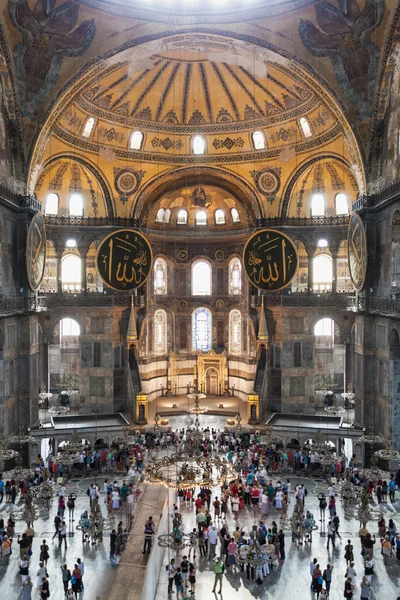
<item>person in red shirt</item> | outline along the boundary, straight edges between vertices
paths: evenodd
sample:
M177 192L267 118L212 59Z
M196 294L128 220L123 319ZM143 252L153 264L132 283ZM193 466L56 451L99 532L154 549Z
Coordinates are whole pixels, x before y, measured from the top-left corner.
M197 515L198 513L203 506L203 501L201 497L198 497L195 502L196 512Z
M260 489L257 487L253 486L251 490L251 494L252 502L253 506L258 506L259 502Z

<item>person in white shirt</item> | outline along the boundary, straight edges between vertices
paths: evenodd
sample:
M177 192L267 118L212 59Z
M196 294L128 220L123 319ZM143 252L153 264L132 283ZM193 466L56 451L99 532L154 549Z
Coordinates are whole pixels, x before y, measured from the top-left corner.
M81 573L81 590L85 589L84 588L83 581L83 577L85 573L85 566L84 561L83 561L79 558L77 558L77 564L79 569Z
M63 486L61 487L58 495L60 497L64 497L65 499L66 495L66 489L65 485L61 485Z
M215 526L213 525L211 526L210 526L208 530L209 550L209 559L215 558L214 557L216 553L216 548L218 540L218 532Z
M328 488L328 498L331 498L329 497L334 496L335 498L335 493L334 489L332 485L331 484Z

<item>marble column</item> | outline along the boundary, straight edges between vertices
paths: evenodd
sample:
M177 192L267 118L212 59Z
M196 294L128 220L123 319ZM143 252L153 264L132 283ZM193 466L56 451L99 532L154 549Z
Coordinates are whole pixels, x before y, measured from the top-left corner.
M87 262L86 257L86 255L82 255L84 256L81 256L81 292L86 293L87 287L86 263Z
M312 293L313 291L313 263L314 255L316 247L314 246L307 246L308 262L308 293Z
M336 248L330 248L331 252L332 262L332 293L337 293L337 260L338 252Z
M56 254L56 293L61 293L62 291L61 270L61 268L62 252L58 251Z

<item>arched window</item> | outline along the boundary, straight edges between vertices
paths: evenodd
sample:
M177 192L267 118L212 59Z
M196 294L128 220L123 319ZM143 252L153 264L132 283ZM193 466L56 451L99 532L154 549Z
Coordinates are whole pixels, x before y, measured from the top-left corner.
M336 212L337 215L347 215L349 212L348 201L347 196L343 193L338 193L335 198Z
M308 121L305 117L301 117L300 120L300 124L303 134L305 138L309 138L312 137L312 134L310 126Z
M62 258L61 278L62 284L64 289L77 290L81 289L81 258L74 254L67 254Z
M50 193L46 198L45 207L45 214L48 215L57 215L58 213L58 204L59 200L58 195L54 193Z
M165 310L156 310L154 317L154 350L155 354L167 354L167 318Z
M162 223L164 219L164 216L165 212L163 208L160 208L157 212L156 218L156 222L160 222Z
M239 223L240 221L240 216L236 208L231 208L231 215L233 223Z
M72 194L69 201L69 212L70 216L76 216L80 217L83 216L83 199L81 195L79 194Z
M203 296L207 295L211 295L211 273L212 273L210 264L203 260L195 262L192 268L192 295L199 295Z
M89 138L91 134L95 123L95 119L93 117L89 117L86 122L82 133L82 136L86 138Z
M187 212L185 209L180 209L177 216L177 224L187 224L188 213Z
M171 211L169 208L165 210L164 215L163 222L166 223L170 223L171 215Z
M241 314L239 310L232 310L229 315L229 352L232 354L241 354Z
M75 239L74 239L71 238L66 241L66 247L69 248L73 248L77 247L77 243Z
M215 212L215 221L216 225L221 225L226 223L224 210L220 209L217 209Z
M321 248L325 248L328 247L328 241L325 239L319 239L317 243L317 247Z
M192 139L192 151L194 155L204 155L206 151L206 142L204 137L200 135L195 135Z
M80 327L78 323L73 319L69 318L65 318L60 321L60 335L61 337L70 336L79 336L80 334Z
M204 226L207 225L207 215L206 211L202 210L196 213L195 220L196 225Z
M154 264L154 294L163 295L167 293L167 266L166 261L162 258L157 258Z
M316 217L325 216L325 200L323 195L321 194L315 194L312 196L311 203L311 215L312 217Z
M319 254L314 258L313 265L313 286L315 290L319 290L323 291L331 289L332 281L332 259L329 255L325 254Z
M265 149L266 146L264 133L261 131L256 131L252 133L252 135L253 145L255 150L260 150Z
M130 138L130 149L135 150L140 150L142 146L144 136L142 132L140 131L133 131Z
M199 350L203 351L207 351L211 348L212 332L212 316L210 310L201 306L192 313L192 349L195 351Z
M242 286L241 273L241 261L237 258L233 258L229 264L229 294L240 294Z

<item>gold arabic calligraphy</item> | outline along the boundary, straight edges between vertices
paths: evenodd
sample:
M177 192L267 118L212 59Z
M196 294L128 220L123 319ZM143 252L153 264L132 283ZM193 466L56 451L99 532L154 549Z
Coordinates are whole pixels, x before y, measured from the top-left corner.
M297 259L292 242L278 232L273 230L269 230L260 235L255 235L253 240L248 241L251 245L252 249L248 252L246 268L248 276L254 285L261 288L276 289L280 289L289 283L293 276L297 265ZM294 256L296 260L294 265L293 262Z
M149 272L149 262L151 262L150 247L146 252L146 243L145 239L138 235L132 236L132 232L128 231L124 236L121 232L117 235L112 235L105 239L101 246L101 255L102 268L99 270L106 283L116 289L133 289L145 282Z

